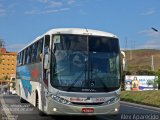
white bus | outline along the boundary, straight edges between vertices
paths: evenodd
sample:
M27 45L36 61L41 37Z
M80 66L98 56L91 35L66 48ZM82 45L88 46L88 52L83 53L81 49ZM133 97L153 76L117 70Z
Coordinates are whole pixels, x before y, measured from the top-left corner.
M36 107L41 111L47 114L52 115L58 115L62 114L67 115L97 115L116 114L119 112L120 104L120 87L121 75L120 52L119 41L117 37L113 34L106 32L95 30L90 29L74 28L59 28L55 29L52 29L35 39L35 40L18 52L17 67L17 82L16 87L17 93L20 97L21 101L25 100L32 104Z

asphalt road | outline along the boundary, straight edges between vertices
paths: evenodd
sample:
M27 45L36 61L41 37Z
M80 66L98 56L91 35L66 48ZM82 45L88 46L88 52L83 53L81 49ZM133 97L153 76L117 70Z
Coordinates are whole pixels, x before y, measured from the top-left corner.
M0 95L0 120L75 120L79 119L82 120L94 120L92 119L99 120L160 120L160 108L157 108L140 105L125 102L121 102L120 113L118 116L93 116L95 117L89 116L73 116L40 116L38 113L38 109L32 106L31 104L27 103L20 103L19 101L19 97L16 95Z

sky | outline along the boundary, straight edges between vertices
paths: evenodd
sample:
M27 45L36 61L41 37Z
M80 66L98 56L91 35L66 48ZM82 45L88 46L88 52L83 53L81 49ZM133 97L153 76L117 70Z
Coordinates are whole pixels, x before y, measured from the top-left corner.
M56 28L83 28L94 29L113 33L119 37L121 50L122 49L160 49L160 0L0 0L0 39L3 39L5 41L5 45L8 51L12 51L16 52L18 51L37 37L51 29ZM156 28L159 32L155 32L152 27Z

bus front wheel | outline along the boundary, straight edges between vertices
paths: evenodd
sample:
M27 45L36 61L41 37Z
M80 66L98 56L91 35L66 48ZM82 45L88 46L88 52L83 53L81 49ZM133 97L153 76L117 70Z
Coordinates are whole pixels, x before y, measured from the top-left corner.
M21 89L19 85L19 93L20 99L20 103L26 103L26 101L22 98L21 93Z
M40 109L39 105L39 101L38 92L36 91L35 104L35 105L38 109L38 112L40 116L45 116L46 114L42 111Z

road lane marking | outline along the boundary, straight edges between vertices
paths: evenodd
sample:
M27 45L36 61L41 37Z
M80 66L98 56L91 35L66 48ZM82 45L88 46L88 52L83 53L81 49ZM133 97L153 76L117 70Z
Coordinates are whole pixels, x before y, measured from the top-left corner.
M131 105L127 105L123 103L123 106L132 107L132 108L141 109L148 111L151 111L156 113L160 113L160 111L152 110L151 110L147 108L138 107Z
M7 104L5 102L2 94L2 97L0 101L1 101L1 104L5 106L5 109L4 112L9 120L10 116L12 116L11 112L9 111L9 108L7 107ZM5 105L6 105L6 106Z

